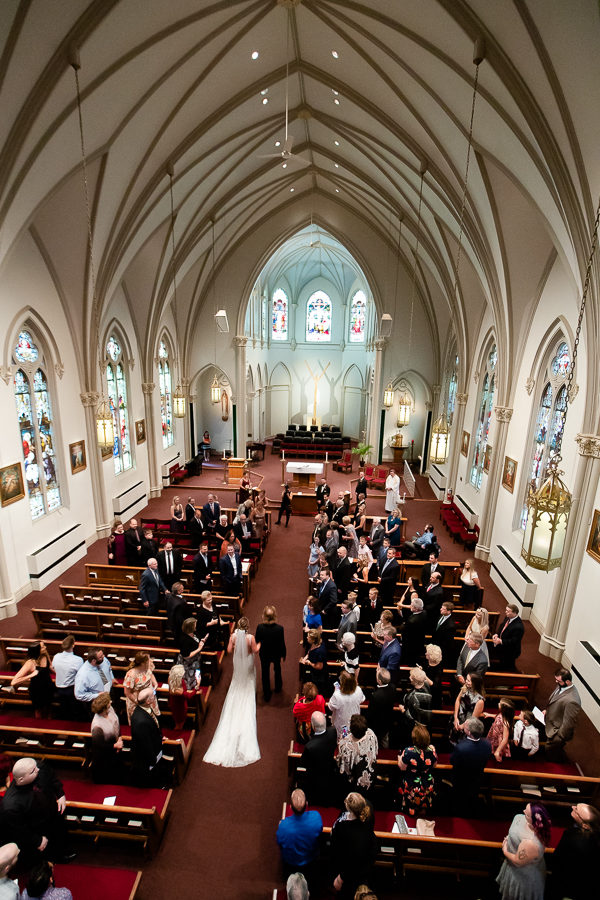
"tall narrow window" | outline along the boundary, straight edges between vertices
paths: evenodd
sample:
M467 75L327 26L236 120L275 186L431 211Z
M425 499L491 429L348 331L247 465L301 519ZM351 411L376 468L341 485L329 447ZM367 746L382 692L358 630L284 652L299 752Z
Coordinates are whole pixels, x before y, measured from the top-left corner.
M15 396L24 461L25 477L29 497L31 516L35 520L61 506L61 498L54 444L54 434L52 408L44 361L30 333L24 330L19 334L13 357L19 366L14 379Z
M534 425L533 442L529 466L529 475L524 494L520 517L520 527L524 529L527 521L527 497L530 490L535 491L540 487L545 475L548 464L555 454L558 441L563 432L567 393L566 380L570 369L571 359L569 347L563 340L552 354L542 371L543 375L543 387Z
M288 299L286 294L280 287L273 293L272 310L272 339L283 341L288 339Z
M129 421L127 384L123 356L120 344L115 337L111 336L106 344L107 362L107 384L109 401L115 425L115 438L113 452L114 465L116 475L132 467L132 460Z
M470 477L470 483L479 490L481 486L483 473L483 464L488 440L492 408L494 399L495 385L495 370L497 362L497 350L494 344L487 356L478 408L477 418L475 424L475 436Z
M322 291L317 291L311 295L307 303L306 324L306 338L307 342L329 342L331 338L332 304L328 295Z
M164 340L159 343L158 365L162 432L163 449L171 446L174 442L172 407L172 391L171 376L169 360L169 352Z
M448 388L448 393L446 415L449 427L452 423L456 400L458 377L458 368L459 358L457 354L454 359L454 365L452 373L450 377Z
M350 314L350 328L349 341L352 343L364 343L365 339L366 309L366 297L363 291L360 290L355 293L351 303Z

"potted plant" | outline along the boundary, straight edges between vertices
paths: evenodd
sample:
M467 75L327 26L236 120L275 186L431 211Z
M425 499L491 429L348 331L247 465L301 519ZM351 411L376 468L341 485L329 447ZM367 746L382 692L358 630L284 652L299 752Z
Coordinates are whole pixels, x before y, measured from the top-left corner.
M364 443L361 443L351 450L351 453L359 456L359 463L360 467L363 467L365 463L365 459L369 454L371 449L373 449L373 445Z

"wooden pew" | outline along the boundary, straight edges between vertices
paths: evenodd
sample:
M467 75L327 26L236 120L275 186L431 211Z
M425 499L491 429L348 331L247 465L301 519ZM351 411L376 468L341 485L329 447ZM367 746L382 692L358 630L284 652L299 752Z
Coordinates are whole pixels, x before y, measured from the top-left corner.
M102 611L98 612L46 609L32 609L38 637L63 639L67 634L72 634L80 640L98 642L114 640L139 643L140 639L149 644L161 645L172 641L171 633L165 616L152 616L141 613L127 614Z
M138 588L115 586L109 588L96 585L60 585L60 590L65 609L81 610L86 611L102 610L126 613L141 613L145 610L140 606ZM234 615L237 608L237 604L234 599L218 591L212 590L213 605L221 616ZM190 608L190 615L203 604L199 594L187 593L183 596Z

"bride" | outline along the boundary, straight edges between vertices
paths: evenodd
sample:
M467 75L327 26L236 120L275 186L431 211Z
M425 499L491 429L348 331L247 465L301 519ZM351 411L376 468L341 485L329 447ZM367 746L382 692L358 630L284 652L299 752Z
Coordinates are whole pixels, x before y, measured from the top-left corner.
M231 636L228 647L229 654L233 650L233 675L221 714L220 720L210 746L204 757L205 762L226 767L241 767L252 763L260 759L260 752L257 739L256 722L256 680L254 655L259 651L261 645L256 643L254 636L248 633L249 623L245 616L238 621L236 630Z

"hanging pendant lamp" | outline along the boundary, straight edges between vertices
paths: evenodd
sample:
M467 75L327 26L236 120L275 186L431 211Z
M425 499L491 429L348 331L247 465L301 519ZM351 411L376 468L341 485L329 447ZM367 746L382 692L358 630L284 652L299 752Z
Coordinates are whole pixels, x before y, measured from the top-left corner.
M436 421L433 426L430 450L430 462L437 464L441 464L445 463L448 455L448 450L449 428L445 414L442 414Z
M392 407L394 402L394 391L393 386L391 382L389 382L384 392L383 399L383 405L388 409Z

